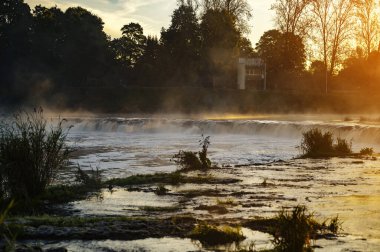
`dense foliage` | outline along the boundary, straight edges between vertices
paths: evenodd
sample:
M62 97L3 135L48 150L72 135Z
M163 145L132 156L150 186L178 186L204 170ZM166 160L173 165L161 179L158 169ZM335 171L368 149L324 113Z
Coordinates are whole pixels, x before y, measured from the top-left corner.
M82 7L71 7L64 11L56 7L49 8L38 5L33 10L22 0L5 0L0 5L0 94L2 103L36 102L43 98L56 104L65 104L70 98L68 94L74 89L82 98L89 88L109 88L120 89L127 86L208 86L217 85L215 78L222 73L229 77L228 85L232 84L236 75L235 63L239 54L239 44L242 49L242 55L253 50L248 40L244 38L238 16L239 12L235 13L222 6L209 6L200 14L190 3L180 3L173 13L170 27L162 29L161 38L144 35L143 29L139 23L128 23L121 28L121 37L112 39L104 32L102 19ZM102 96L100 91L95 95Z

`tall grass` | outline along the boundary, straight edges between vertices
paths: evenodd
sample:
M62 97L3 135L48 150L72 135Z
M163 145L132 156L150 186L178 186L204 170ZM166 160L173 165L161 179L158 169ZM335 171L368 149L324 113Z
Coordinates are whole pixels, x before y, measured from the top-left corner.
M55 177L59 169L63 167L68 159L69 151L65 143L68 131L63 128L62 124L64 120L60 119L56 125L48 127L47 122L43 115L43 110L39 108L30 113L28 112L22 112L15 114L13 118L5 122L0 125L0 196L3 198L10 198L25 199L32 198L44 192L47 186L51 184Z
M312 251L311 246L311 240L316 238L320 235L331 234L336 236L342 228L342 223L338 216L328 219L321 223L314 219L313 213L309 212L306 206L301 205L299 206L295 206L293 209L289 210L282 209L275 218L275 224L273 228L275 251L292 252L297 252Z
M293 210L289 211L283 209L276 218L277 222L276 233L274 243L277 250L287 252L301 252L310 247L310 237L314 229L315 222L312 214L307 212L306 206L296 206Z

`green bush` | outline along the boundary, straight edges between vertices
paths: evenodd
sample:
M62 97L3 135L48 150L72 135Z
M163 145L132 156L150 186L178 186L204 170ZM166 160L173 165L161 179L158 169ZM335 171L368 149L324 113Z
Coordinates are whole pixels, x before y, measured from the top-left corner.
M60 119L56 126L47 127L47 121L43 116L43 112L41 108L31 113L21 112L15 115L12 120L0 125L0 196L3 198L12 198L25 199L32 198L44 192L45 188L53 181L59 169L63 167L68 159L69 152L65 142L67 136L68 130L64 130L62 126L63 120Z
M316 128L308 131L304 132L300 147L303 153L303 157L310 157L314 158L325 157L342 156L346 156L352 154L352 144L346 140L341 138L340 137L336 138L336 144L334 144L334 139L332 133L328 131L323 134L320 129Z
M185 151L179 151L179 153L174 155L173 158L174 162L180 167L182 171L201 170L206 170L210 168L211 166L211 162L209 158L208 157L208 148L210 144L210 136L204 137L202 134L202 138L203 139L199 140L201 148L201 151L197 152Z

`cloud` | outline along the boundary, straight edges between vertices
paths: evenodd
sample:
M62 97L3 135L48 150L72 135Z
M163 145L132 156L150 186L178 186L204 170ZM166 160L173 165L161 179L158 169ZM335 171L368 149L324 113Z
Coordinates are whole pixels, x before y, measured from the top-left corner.
M122 26L131 22L137 22L141 24L146 34L159 35L161 27L170 25L170 16L176 5L176 0L108 0L58 0L25 0L32 8L39 4L49 7L56 6L64 10L73 6L80 6L87 9L101 18L105 24L105 31L113 37L117 37L121 35L120 30Z
M64 10L73 6L81 6L85 8L100 17L105 24L105 32L113 37L119 37L121 34L120 30L122 26L131 22L137 22L141 24L146 35L159 35L162 27L168 27L170 24L171 15L176 6L176 0L24 0L33 7L38 4L45 6L50 7L55 5ZM274 0L248 0L252 7L253 11L253 18L250 23L251 24L252 32L249 37L252 41L253 45L257 42L264 31L272 28L273 22L273 14L269 9Z

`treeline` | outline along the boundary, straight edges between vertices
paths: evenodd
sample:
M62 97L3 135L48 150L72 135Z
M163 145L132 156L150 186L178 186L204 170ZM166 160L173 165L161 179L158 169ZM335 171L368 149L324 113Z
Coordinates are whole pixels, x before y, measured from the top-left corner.
M52 94L76 94L84 98L89 89L97 89L99 97L103 94L102 88L117 90L126 87L179 87L236 88L236 66L238 57L260 57L266 61L269 90L307 90L322 92L337 90L379 91L380 69L378 3L374 0L277 0L272 7L276 14L276 29L266 31L254 48L246 36L249 32L252 10L247 0L179 0L176 8L173 12L169 27L162 28L160 37L146 36L140 23L128 23L121 28L121 38L112 38L103 31L103 20L82 7L71 7L64 11L56 7L48 8L37 5L33 10L22 0L3 0L0 4L0 93L1 103L19 103L29 99L47 98L57 102L65 95L59 97Z
M99 17L80 7L71 7L64 11L56 7L48 8L37 5L33 10L22 0L5 0L0 3L0 88L3 101L10 103L23 101L30 96L39 96L48 97L53 93L74 89L85 93L86 88L97 87L118 88L128 86L187 86L210 87L217 86L234 87L236 76L236 63L238 57L250 57L253 52L250 42L244 35L248 29L247 21L251 14L251 10L245 0L223 1L205 1L201 4L194 4L190 1L179 1L177 7L173 12L170 26L162 29L160 38L144 35L142 26L137 23L126 24L121 28L122 36L113 39L103 31L103 22Z

